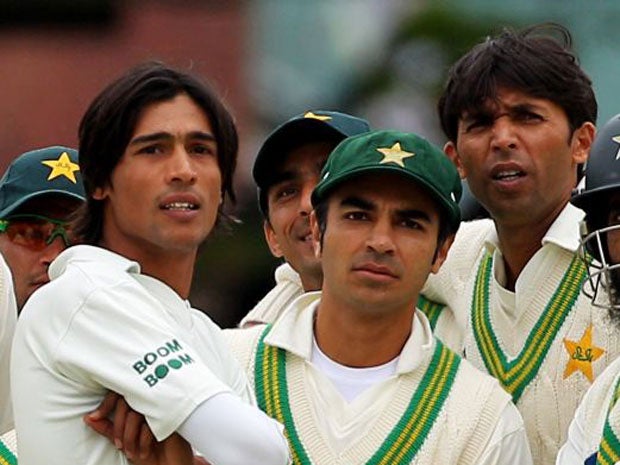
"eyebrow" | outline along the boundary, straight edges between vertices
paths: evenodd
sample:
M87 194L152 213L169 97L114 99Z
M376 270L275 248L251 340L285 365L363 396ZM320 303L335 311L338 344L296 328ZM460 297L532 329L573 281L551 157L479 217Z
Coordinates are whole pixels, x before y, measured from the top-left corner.
M368 200L361 197L355 196L344 197L340 202L340 207L349 207L358 208L364 210L373 211L377 209L377 206L372 202Z
M464 112L461 118L462 120L473 119L488 117L494 117L498 114L512 114L527 111L534 111L539 112L543 111L543 107L531 102L522 102L511 105L503 105L502 107L505 111L501 111L494 106L490 105L484 105L480 108L473 110Z
M396 217L403 219L412 219L421 220L430 224L431 220L429 214L421 210L413 209L408 210L400 210L396 212Z
M343 199L340 203L340 207L350 207L357 208L368 211L373 211L377 210L376 204L369 200L356 196L350 196ZM395 217L403 219L418 219L431 223L431 218L427 212L417 209L401 209L395 211Z
M275 172L271 179L270 186L274 186L288 181L294 180L297 176L294 170L284 170Z
M135 145L152 142L164 140L169 140L175 137L170 133L161 131L155 133L147 134L135 137L130 141L128 145ZM187 134L187 139L196 139L204 141L211 141L215 142L215 138L212 134L201 131L193 131Z

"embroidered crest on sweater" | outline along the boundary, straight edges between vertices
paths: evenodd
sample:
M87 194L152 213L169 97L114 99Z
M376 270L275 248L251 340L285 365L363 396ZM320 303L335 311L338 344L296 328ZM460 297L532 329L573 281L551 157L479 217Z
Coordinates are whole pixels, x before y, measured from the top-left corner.
M580 371L592 384L593 378L592 363L600 357L605 351L604 349L593 345L592 338L593 325L590 324L579 341L572 341L566 338L563 341L569 357L564 374L564 379L568 378L573 372Z
M496 378L513 397L513 401L517 403L526 387L536 376L558 332L574 305L581 291L581 285L587 274L586 267L578 257L574 257L553 295L533 327L518 355L510 360L498 342L491 320L489 299L493 259L490 253L486 252L478 268L472 299L472 327L476 343L485 366L490 374Z

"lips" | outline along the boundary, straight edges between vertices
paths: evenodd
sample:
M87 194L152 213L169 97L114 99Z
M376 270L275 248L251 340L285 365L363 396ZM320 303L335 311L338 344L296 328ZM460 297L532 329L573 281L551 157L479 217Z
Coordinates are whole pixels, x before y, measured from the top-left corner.
M503 163L501 164L495 165L492 169L490 174L492 179L496 181L513 181L526 176L526 174L522 167L515 163Z
M309 231L307 234L302 235L298 237L298 241L299 240L303 242L311 242L312 240L312 235Z
M493 179L496 180L512 180L521 177L525 175L526 174L521 171L503 171L493 175Z
M358 265L353 268L354 271L358 271L370 273L378 275L381 275L394 278L398 277L396 273L393 272L391 268L387 267L387 266L374 263L365 263Z
M200 203L197 197L191 194L178 194L174 195L170 195L161 200L159 207L164 210L173 211L189 211L196 210L200 208Z
M195 210L199 207L196 204L187 202L174 202L166 204L165 204L160 207L166 210Z

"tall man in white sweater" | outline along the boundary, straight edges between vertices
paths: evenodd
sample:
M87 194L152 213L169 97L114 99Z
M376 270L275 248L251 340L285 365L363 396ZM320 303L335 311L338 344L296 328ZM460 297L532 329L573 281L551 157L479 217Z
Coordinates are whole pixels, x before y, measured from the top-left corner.
M364 120L341 112L317 110L312 110L296 116L276 128L267 138L257 154L253 168L253 176L257 186L259 206L264 218L263 226L266 241L273 255L286 261L275 270L275 287L241 320L240 327L246 327L259 323L273 322L282 311L297 297L305 291L314 291L321 288L322 273L319 261L314 255L310 238L309 216L312 209L310 195L319 180L319 174L331 150L346 137L368 131L370 125Z
M549 31L539 28L518 32L506 31L475 46L453 66L438 107L442 126L449 140L444 148L492 219L462 224L443 269L428 282L423 292L427 298L448 305L455 325L437 326L439 337L459 335L462 352L475 366L494 375L511 394L524 419L535 464L546 465L554 461L579 401L594 380L620 352L620 333L611 330L605 319L579 291L587 270L576 254L579 243L579 223L584 213L568 203L580 170L586 161L594 135L597 106L591 83L570 51L570 34L558 25Z
M595 139L588 163L585 179L585 189L570 201L584 210L586 214L582 227L583 238L580 253L589 269L589 275L583 286L583 292L590 298L597 311L608 313L610 330L620 332L620 163L618 155L620 151L620 115L616 115L601 128ZM620 461L620 404L616 403L620 395L620 358L617 358L595 381L584 397L569 428L568 439L558 454L557 465L589 464L614 464ZM581 350L582 358L592 357L595 353Z
M429 273L436 272L443 262L459 224L460 214L457 202L462 190L456 169L440 150L416 135L392 131L378 131L353 136L340 143L330 155L319 182L312 194L313 212L310 219L314 249L321 260L324 275L322 292L306 293L293 302L273 324L225 331L231 346L250 376L260 407L285 425L295 464L335 465L380 464L452 465L529 464L531 460L522 420L508 395L494 378L480 372L434 339L427 318L414 309L419 292Z
M22 465L82 463L128 464L129 460L106 438L91 430L82 419L111 390L121 394L132 408L143 415L158 441L170 444L179 434L213 464L288 463L290 454L280 425L254 406L246 378L228 350L217 326L203 313L193 309L187 301L198 248L221 218L224 199L234 199L233 178L238 142L234 121L214 92L194 76L158 63L147 63L132 69L109 85L91 103L80 123L80 163L87 200L76 229L85 243L71 247L59 255L49 267L50 282L35 292L28 300L17 323L11 359L11 387L20 458ZM191 449L186 446L184 459L192 463Z

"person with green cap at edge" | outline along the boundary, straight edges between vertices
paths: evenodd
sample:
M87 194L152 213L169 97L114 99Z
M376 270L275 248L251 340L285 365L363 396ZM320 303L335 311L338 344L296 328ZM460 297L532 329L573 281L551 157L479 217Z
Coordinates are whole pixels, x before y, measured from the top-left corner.
M226 337L249 376L260 407L284 424L295 464L382 464L451 465L532 464L521 416L497 380L481 372L436 340L424 315L415 309L418 295L429 274L438 271L446 256L460 222L459 199L462 187L455 167L442 151L417 135L393 131L374 131L347 138L332 151L311 197L314 209L310 219L313 247L323 269L322 292L308 292L297 298L272 324L225 331Z
M0 432L4 433L0 438L0 463L16 463L16 442L10 400L9 371L10 349L17 316L26 301L34 291L49 281L48 268L53 259L75 240L67 223L72 213L81 206L85 198L78 162L78 151L62 146L51 146L23 153L12 161L0 181Z
M517 31L507 29L478 43L452 66L438 106L441 125L448 139L443 150L453 159L472 192L489 213L490 219L462 223L448 258L439 273L430 277L422 293L429 299L448 306L457 324L447 329L459 334L462 342L459 350L474 366L495 376L511 395L524 420L535 465L553 464L579 402L596 377L620 354L620 333L611 330L603 312L597 311L579 289L588 272L578 255L579 224L585 213L569 203L594 139L597 104L591 81L572 52L570 32L558 24L542 24ZM440 340L443 336L439 322L435 333Z
M337 111L309 110L290 119L276 128L265 140L256 157L252 173L258 189L258 204L264 218L263 226L266 241L273 255L286 261L275 270L275 286L242 320L239 326L243 328L259 323L273 322L286 306L305 291L313 291L321 288L322 274L319 261L314 255L310 238L309 216L312 209L310 194L318 181L320 172L331 150L346 137L369 131L369 123L363 119Z
M571 199L571 203L583 210L586 215L581 225L580 257L588 268L588 278L583 284L582 291L590 299L596 311L606 315L610 331L620 332L620 156L620 114L613 117L597 132L586 168L585 183ZM596 465L610 465L620 462L620 405L617 401L620 396L620 358L616 358L596 379L583 398L568 429L568 437L558 454L556 465ZM597 354L595 352L582 352L584 356Z

